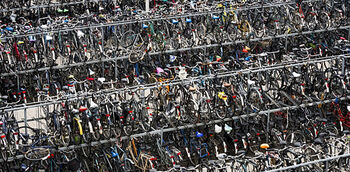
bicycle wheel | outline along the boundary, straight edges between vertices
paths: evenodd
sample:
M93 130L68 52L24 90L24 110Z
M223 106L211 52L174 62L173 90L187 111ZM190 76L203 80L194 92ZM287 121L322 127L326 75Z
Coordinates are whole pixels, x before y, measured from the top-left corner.
M236 25L229 23L226 28L226 32L225 32L229 41L233 42L237 40L237 34L238 36L237 29Z
M24 156L25 156L25 158L31 161L35 161L46 160L50 155L50 150L45 148L33 148L35 149L31 149L26 152Z
M82 141L82 136L80 132L81 128L80 129L79 125L76 120L73 120L72 123L73 123L72 126L71 139L70 139L73 143L74 144L80 144Z
M71 143L70 132L69 128L67 126L63 126L62 129L60 136L61 139L64 146L67 146Z
M121 46L125 48L127 48L134 44L135 41L137 37L137 35L134 31L130 30L126 32L125 32L121 38L120 43Z
M287 144L289 144L293 146L295 142L296 143L298 142L302 144L306 143L306 139L303 133L296 131L292 133L291 133L286 136L286 140Z
M101 124L103 128L103 134L102 132L103 138L108 139L111 137L112 133L112 126L111 126L106 118L103 118Z
M139 50L133 50L129 55L129 62L132 63L136 63L140 61L142 58L143 60L144 52L145 51Z
M8 158L8 151L7 150L8 148L4 146L6 144L2 143L5 141L2 139L1 140L1 151L0 149L1 153L0 151L1 154L1 158L5 161L3 162L7 162Z

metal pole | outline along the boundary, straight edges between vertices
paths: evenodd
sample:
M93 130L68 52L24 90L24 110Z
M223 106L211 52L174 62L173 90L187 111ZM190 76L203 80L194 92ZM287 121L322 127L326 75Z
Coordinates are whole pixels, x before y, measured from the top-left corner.
M297 168L300 167L306 166L309 165L323 162L327 162L333 160L341 158L346 158L350 157L350 154L342 154L344 155L340 155L327 158L322 159L309 162L307 162L295 165L282 168L271 170L266 172L273 172L284 171Z
M343 58L342 61L342 77L345 77L345 63L347 59L345 58Z
M114 61L115 65L115 80L118 80L118 71L117 60Z
M146 12L150 12L150 4L149 0L145 0L145 6Z
M267 113L267 124L266 133L267 131L266 143L269 143L270 127L269 128L270 124L270 113Z
M288 48L288 40L289 39L285 38L285 48L286 52Z
M25 132L26 136L28 134L27 129L28 124L27 121L27 108L24 108L24 118ZM23 106L26 107L26 105Z

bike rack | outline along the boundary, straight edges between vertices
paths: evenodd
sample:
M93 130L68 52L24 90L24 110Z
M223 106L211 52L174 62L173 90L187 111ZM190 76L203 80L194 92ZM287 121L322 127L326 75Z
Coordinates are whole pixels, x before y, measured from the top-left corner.
M332 28L317 30L311 31L307 31L296 33L285 34L260 38L249 39L247 40L240 40L232 42L228 42L219 44L213 44L194 47L188 48L184 48L173 50L169 50L157 52L149 53L150 56L165 54L169 54L179 52L194 50L199 49L203 49L217 47L222 46L233 45L243 43L261 41L265 40L269 40L279 38L284 38L294 36L310 34L315 33L319 33L341 29L350 29L350 25L346 26L344 26L337 28ZM64 69L73 67L84 66L86 65L100 63L113 61L122 60L128 59L128 56L120 56L116 57L106 59L94 60L93 60L85 62L81 62L72 64L65 65L61 65L50 67L46 67L35 69L25 70L6 73L2 73L0 76L10 76L14 75L45 71L50 70L60 69Z
M307 64L311 64L320 63L337 59L346 59L350 58L350 54L339 55L333 56L323 57L310 60L306 60L299 62L287 62L275 65L260 67L228 72L223 72L216 75L212 74L213 75L206 75L195 77L188 78L181 80L180 79L167 82L141 85L123 88L111 90L112 89L105 90L101 90L96 92L90 93L85 93L75 97L70 97L66 99L57 100L46 102L48 101L44 101L13 106L2 108L0 108L0 111L4 111L7 112L38 107L50 105L55 104L62 103L66 101L74 101L85 98L89 98L93 95L96 97L103 94L110 94L108 95L124 92L133 90L146 89L158 88L162 86L169 86L181 84L188 84L197 81L208 79L235 76L239 74L245 74L254 73L272 70L281 69L289 67L299 66Z
M138 23L150 22L162 20L167 20L179 18L185 18L199 16L212 14L216 14L225 12L240 11L250 10L263 8L278 7L276 6L290 5L295 4L294 2L291 2L287 3L277 3L273 4L256 6L252 7L238 8L234 10L219 10L195 13L193 14L175 15L167 17L162 17L152 18L137 20L119 21L117 22L105 24L99 24L95 25L85 26L70 28L64 28L57 30L46 31L38 32L29 32L25 34L21 34L3 37L0 38L2 39L17 38L29 36L45 35L46 34L58 33L71 31L80 30L92 29L96 28L109 27L122 25ZM304 3L322 1L320 0L310 0L302 2Z
M81 1L74 2L62 3L57 3L42 5L37 5L29 7L16 8L8 9L1 9L0 12L8 12L28 10L36 9L47 8L53 7L66 6L75 5L84 4L90 2L94 2L96 1L101 2L104 0L93 0L95 1L89 0L83 0Z
M313 106L321 104L326 104L331 103L335 101L335 99L330 99L328 100L327 100L301 104L297 106L290 106L267 110L254 113L247 114L219 120L213 120L209 122L205 123L199 123L187 125L184 125L179 127L173 128L169 128L147 132L136 134L130 136L126 136L119 138L114 138L106 140L96 141L92 142L88 144L73 145L66 147L53 148L51 149L53 152L58 151L64 151L82 148L83 147L92 146L96 146L104 144L116 142L120 140L125 140L140 137L159 134L166 132L177 131L177 130L193 128L201 126L205 126L210 125L237 120L237 119L253 117L258 115L262 115L281 111L291 110ZM23 159L25 155L17 155L19 156L9 158L7 162L13 161L17 159ZM339 98L337 99L341 101L350 99L350 96L348 96ZM0 163L5 161L1 159ZM328 161L333 159L327 159ZM337 156L335 159L340 157ZM305 163L303 164L310 165L306 163ZM319 161L323 161L325 160L321 160ZM312 163L316 163L318 162L314 162Z
M24 120L17 122L26 124L30 121L38 121L46 118L37 118L27 119L27 109L38 107L47 106L68 101L73 101L94 96L107 95L119 93L134 90L142 90L182 84L186 84L207 79L227 77L260 72L310 64L321 63L338 59L342 59L342 66L341 73L345 74L345 59L350 58L350 54L343 54L334 56L322 57L309 60L284 62L280 64L239 70L238 71L224 72L213 75L207 75L189 78L182 80L176 80L159 83L141 85L118 89L110 89L102 90L92 93L85 93L81 95L72 97L68 97L58 100L51 101L30 103L0 108L0 111L10 112L24 109ZM87 144L73 145L66 147L52 148L51 151L54 152L78 149L89 146L96 146L104 144L146 136L163 134L164 132L168 132L205 126L227 122L244 118L254 117L260 115L264 115L276 112L292 110L323 104L333 103L331 102L350 100L350 96L346 96L335 99L331 99L282 107L257 112L218 120L212 120L206 123L199 123L180 126L179 127L167 128L125 136L118 138L113 138L105 140L95 141ZM217 11L200 12L187 15L177 15L159 18L151 18L139 20L133 20L90 26L48 31L37 33L32 32L27 34L10 36L1 38L2 39L7 39L24 37L28 36L43 35L51 33L57 33L69 31L116 26L141 22L148 22L162 20L167 20L177 18L182 18L221 13L234 10L219 10ZM350 40L350 25L336 28L330 28L311 31L306 31L295 33L285 34L244 40L240 40L218 44L213 44L200 46L189 48L185 48L149 53L150 56L164 54L168 54L185 51L189 51L199 49L203 49L224 46L259 41L302 35L332 31L343 29L348 29ZM10 76L15 75L18 81L20 74L75 67L89 64L93 64L127 59L129 56L120 56L111 58L65 65L18 71L0 74L0 76ZM332 161L341 158L349 158L350 153L326 158L285 167L268 171L273 172L289 170L314 164ZM39 5L26 8L0 9L0 12L6 12L22 10L26 10L65 6L83 4L89 2L96 2L89 0L81 0L83 1L57 4ZM295 2L287 2L281 3L255 6L235 9L234 11L239 11L273 7L295 4ZM25 155L20 155L8 158L8 162L18 159L23 159ZM149 0L145 0L146 7L146 11L149 12ZM302 3L321 1L322 0L309 0ZM3 159L0 159L0 163L5 162ZM287 47L287 38L286 45Z

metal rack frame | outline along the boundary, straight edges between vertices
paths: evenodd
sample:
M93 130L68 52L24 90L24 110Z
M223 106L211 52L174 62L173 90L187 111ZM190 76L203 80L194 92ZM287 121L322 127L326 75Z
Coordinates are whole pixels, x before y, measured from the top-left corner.
M96 1L96 0L92 1L93 0L84 0L75 2L61 3L57 3L41 5L37 5L29 7L14 8L10 9L0 9L0 12L5 12L16 11L20 11L36 9L46 8L62 6L77 5ZM98 2L103 1L101 0L97 0Z
M269 40L277 38L285 38L293 36L303 35L315 33L319 33L323 32L332 31L340 29L350 29L350 25L346 26L344 26L337 28L333 28L323 29L311 31L307 31L296 33L285 34L260 38L257 38L245 40L241 40L230 42L223 43L219 44L213 44L194 47L177 49L173 50L169 50L157 52L149 53L150 56L165 54L169 54L179 52L194 50L199 49L203 49L216 47L223 46L238 44L243 43L260 41L267 40ZM106 59L94 60L93 60L85 62L81 62L72 64L65 65L61 65L50 67L45 67L37 69L33 69L27 70L4 73L0 74L0 76L9 76L23 74L31 73L36 72L40 72L49 70L62 69L80 66L82 66L99 63L114 61L128 59L128 56L120 56L116 57Z
M342 155L334 156L326 158L313 161L303 163L299 164L286 167L272 170L266 171L269 172L275 172L288 170L309 165L319 163L326 162L334 160L341 158L346 158L350 157L350 154L344 154Z
M335 99L330 99L328 100L318 101L309 103L305 103L298 105L282 107L262 111L233 117L220 120L212 120L207 123L199 123L180 126L172 128L168 128L135 134L130 136L124 136L120 138L115 138L92 142L88 144L73 145L66 147L52 148L53 152L78 149L83 147L100 145L115 142L119 140L125 140L140 137L160 134L173 131L211 125L235 120L245 118L254 117L260 115L264 115L276 112L292 110L322 104L334 103ZM231 72L224 72L217 75L210 75L188 78L182 81L178 80L171 82L160 83L137 86L113 90L104 90L93 93L87 93L81 96L67 99L71 101L90 96L93 94L113 94L134 89L148 89L155 88L162 86L181 84L186 84L204 79L225 77L259 72L296 66L313 63L322 63L322 62L334 60L334 58L343 58L343 62L345 58L350 58L350 55L338 55L323 58L319 58L311 60L306 60L302 62L292 62L284 63L272 66L267 66L251 69L247 69ZM247 40L240 40L232 42L193 47L194 48L185 48L174 50L170 50L159 52L150 53L149 55L167 54L198 49L209 48L229 45L250 42L268 40L276 38L283 38L300 35L325 32L341 29L349 29L350 25L337 28L333 28L295 33L272 36ZM74 67L89 64L127 59L129 56L121 56L108 59L95 60L87 62L68 65L63 65L51 67L46 67L38 69L12 72L10 73L1 74L0 76L8 76L21 74L25 74L29 72L45 71L55 69L61 69ZM283 171L318 163L327 162L341 158L346 158L350 157L350 154L345 154L303 163L277 169L270 170L269 172ZM66 100L57 100L42 104L41 103L32 105L27 104L21 105L18 107L0 108L0 111L14 111L24 109L25 117L24 121L18 121L21 122L35 121L39 118L26 120L26 109L31 108L45 106L55 104ZM0 10L0 12L4 12L22 10L27 10L39 8L47 8L59 6L65 6L86 3L84 0L80 2L74 2L59 4L51 4L26 8L4 9ZM84 27L78 27L77 29L84 29L105 27L140 22L135 20L136 21L130 21L107 24ZM22 35L16 35L15 37L21 37L33 35L43 35L49 33L59 33L63 30L58 31L51 31L39 33L33 33ZM189 16L174 16L161 19L150 19L142 20L142 22L161 20L166 20L174 18L195 16L191 15ZM284 3L265 6L261 6L249 8L252 9L270 7L291 4L295 3ZM17 155L19 156L9 158L8 161L13 161L17 159L23 159L24 155ZM350 96L347 96L339 98L340 101L349 100ZM211 11L204 14L211 14L220 13L223 11ZM76 29L68 29L63 31L71 31ZM239 11L248 9L236 9ZM4 162L4 160L0 159L0 163ZM13 37L3 37L6 39ZM316 2L320 0L312 0Z
M151 18L145 19L139 19L124 21L120 21L112 23L105 24L99 24L95 25L85 26L70 28L64 28L57 30L46 31L38 32L31 32L24 34L20 34L11 36L1 37L1 39L19 38L21 37L32 36L43 35L51 33L58 33L71 31L78 30L92 29L96 28L107 27L123 25L127 24L140 23L157 21L162 20L167 20L179 18L183 18L199 16L212 14L216 14L224 12L241 11L257 9L263 8L278 7L276 6L290 5L295 4L294 2L290 2L288 3L280 3L265 5L249 7L242 8L238 8L234 10L218 10L214 11L200 12L193 14L177 15L166 17ZM309 0L304 2L303 3L322 1L320 0Z
M106 140L96 141L92 142L88 144L73 145L66 147L52 148L52 151L64 151L76 149L89 146L96 146L104 144L111 143L115 142L119 140L127 140L127 139L140 137L159 134L162 133L180 130L182 129L186 129L210 125L226 122L243 118L247 118L252 117L259 115L263 115L276 112L282 111L291 110L313 106L321 104L327 104L335 101L335 99L330 99L328 100L320 101L309 103L299 104L301 105L290 106L267 110L243 115L231 117L232 118L227 118L220 120L213 120L207 123L200 123L185 125L174 128L169 128L147 132L136 134L129 136L124 136L120 138L114 138ZM15 157L13 157L8 159L8 162L11 161L24 158L24 155L19 155ZM350 96L345 96L347 97L342 97L338 99L341 101L350 99ZM1 158L0 163L4 162Z
M0 108L0 111L4 111L6 112L32 108L44 106L61 103L67 101L73 101L78 100L84 98L88 98L93 95L96 97L103 94L114 94L132 90L157 88L161 86L168 86L182 84L187 84L205 79L210 79L215 77L218 78L233 76L240 74L245 74L254 73L285 68L304 65L305 64L311 64L320 63L337 59L344 59L350 58L350 54L344 54L340 55L332 56L318 58L310 60L298 61L285 62L280 64L268 66L259 67L228 72L224 72L216 74L206 75L195 77L188 78L181 80L180 79L167 82L141 85L128 87L124 88L116 89L101 90L96 92L82 94L76 97L69 97L68 99L56 100L47 102L47 101L36 102L32 104L24 104L2 108Z

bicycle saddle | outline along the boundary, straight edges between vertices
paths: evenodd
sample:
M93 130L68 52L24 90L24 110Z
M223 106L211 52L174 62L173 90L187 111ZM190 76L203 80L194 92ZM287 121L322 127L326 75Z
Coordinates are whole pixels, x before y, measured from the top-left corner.
M162 69L163 68L158 67L156 69L156 73L158 74L166 72Z
M70 75L69 74L68 79L74 79L75 78L74 75Z
M94 101L91 101L90 106L91 109L95 109L99 107Z
M196 91L196 88L191 86L189 87L189 91Z
M316 138L314 141L315 144L323 144L324 143L322 139L320 138Z
M82 31L78 30L77 33L78 38L79 37L83 37L85 35Z
M306 120L307 119L303 117L299 117L299 121L301 122L305 122Z
M270 148L269 144L264 143L260 145L260 148L265 149L266 149Z
M302 146L301 142L295 142L293 145L296 147L301 147Z
M1 96L0 99L7 100L8 98L8 96Z
M72 112L74 114L76 114L80 112L81 111L77 109L73 109Z
M175 165L174 166L175 169L180 169L181 167L181 166L177 164Z
M186 169L189 170L195 170L196 168L192 166L190 166Z
M106 80L106 78L98 78L97 80L102 83L104 83Z
M225 124L224 129L226 133L230 133L232 131L232 127L228 126L230 125Z
M217 155L217 157L220 161L220 159L225 159L227 156L227 154L225 153L221 153Z
M197 131L196 133L196 137L199 138L204 136L203 133L201 133Z
M129 79L127 78L122 78L121 81L125 83L128 83L129 81Z
M146 77L143 75L139 75L138 78L143 79Z
M282 145L287 145L287 142L283 140L281 140L280 143Z
M301 76L301 74L294 72L292 74L294 78L297 78Z
M150 150L151 148L151 146L150 146L148 144L140 146L140 149L143 150ZM169 144L170 144L170 143L169 142ZM164 146L164 145L163 144L163 146Z
M83 112L87 110L89 108L81 106L79 109L79 112Z
M232 85L230 83L226 83L225 81L224 86L225 87L230 87Z
M210 160L209 159L208 164L214 165L212 164L216 164L216 160Z
M350 134L350 130L344 130L343 133L347 135L348 134Z
M324 132L320 132L322 133L319 133L319 137L323 138L328 135L328 134Z
M317 121L322 122L327 122L328 120L324 118L316 118Z
M254 85L256 82L252 80L248 80L248 85Z
M219 84L215 84L216 89L217 88L221 88L223 86Z
M336 136L338 135L332 132L329 132L329 136L337 137Z
M65 85L65 86L62 87L62 90L68 90L69 88L69 87Z
M220 133L222 131L222 127L216 124L215 124L214 128L216 129L214 130L216 134L217 132L217 134Z

